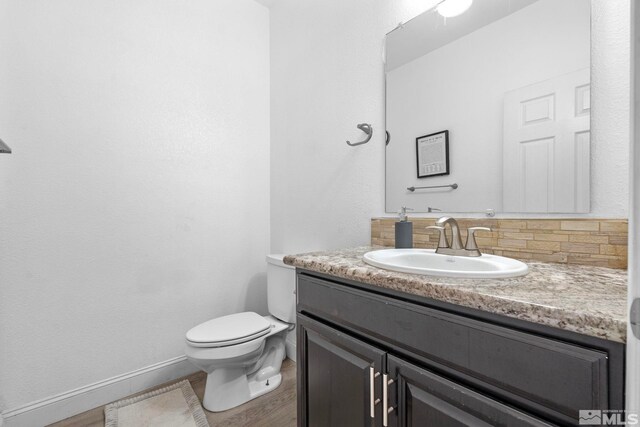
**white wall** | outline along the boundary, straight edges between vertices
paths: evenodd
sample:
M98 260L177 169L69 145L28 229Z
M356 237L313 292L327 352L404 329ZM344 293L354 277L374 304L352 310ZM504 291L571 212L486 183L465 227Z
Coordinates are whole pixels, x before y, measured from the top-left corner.
M503 210L503 100L506 92L590 67L590 6L585 0L541 0L387 73L387 127L392 135L392 142L386 149L386 211L394 212L404 205L423 211L430 206L453 212L483 211L490 208L499 212ZM415 153L415 137L449 129L451 170L450 175L425 179L416 178ZM454 182L461 186L456 190L407 192L408 186L445 185ZM612 188L609 198L618 193Z
M401 0L392 2L384 0L277 0L271 8L272 129L271 138L272 195L271 200L272 250L291 252L366 244L369 240L369 217L384 214L384 85L381 55L384 34L433 5L434 1ZM592 115L592 143L598 147L594 153L599 173L592 176L593 216L627 217L628 134L629 50L628 0L592 0L592 67ZM354 126L362 122L372 122L376 133L370 144L358 147L347 147L345 139L356 140L362 135ZM612 147L622 147L613 155L606 154ZM605 197L611 187L618 191L610 197Z
M627 218L629 214L629 143L631 85L630 78L630 0L591 0L592 10L592 59L591 80L592 84L591 113L591 153L593 161L591 183L592 201L592 216Z
M277 0L271 8L271 108L272 250L291 252L366 244L369 240L369 218L384 211L384 83L382 58L383 36L401 21L405 21L435 2L390 2L383 0ZM368 144L357 147L349 147L344 141L358 141L364 136L355 126L363 122L372 123L375 135Z
M137 0L0 0L0 135L13 149L13 155L0 155L0 411L184 354L184 334L191 326L216 316L247 309L266 311L265 258L269 244L269 10L251 0Z

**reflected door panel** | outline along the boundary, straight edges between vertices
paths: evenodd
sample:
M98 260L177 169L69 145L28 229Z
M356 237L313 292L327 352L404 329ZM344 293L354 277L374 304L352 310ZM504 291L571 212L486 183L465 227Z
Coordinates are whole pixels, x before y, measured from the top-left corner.
M590 206L590 77L588 68L505 93L504 101L503 176L503 206L505 211L542 213L565 212L588 213Z

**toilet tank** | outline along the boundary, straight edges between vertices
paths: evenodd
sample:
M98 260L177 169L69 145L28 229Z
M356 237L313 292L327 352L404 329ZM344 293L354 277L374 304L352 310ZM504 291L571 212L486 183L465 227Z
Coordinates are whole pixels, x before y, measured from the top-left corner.
M267 255L267 263L268 309L270 314L283 321L289 323L295 323L295 302L296 304L295 292L296 276L294 267L284 264L283 259L284 255L279 254Z

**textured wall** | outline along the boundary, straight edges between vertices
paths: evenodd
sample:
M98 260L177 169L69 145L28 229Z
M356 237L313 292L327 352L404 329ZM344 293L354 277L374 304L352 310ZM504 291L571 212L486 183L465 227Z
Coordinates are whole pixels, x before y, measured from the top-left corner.
M268 9L250 0L189 1L165 0L1 0L0 13L0 135L13 149L13 155L0 155L0 409L8 409L183 354L184 332L196 323L246 308L264 311L269 224L269 37Z
M630 77L630 0L592 0L592 102L591 153L594 163L591 181L592 201L592 216L627 218L629 210L629 177L630 99L631 86Z

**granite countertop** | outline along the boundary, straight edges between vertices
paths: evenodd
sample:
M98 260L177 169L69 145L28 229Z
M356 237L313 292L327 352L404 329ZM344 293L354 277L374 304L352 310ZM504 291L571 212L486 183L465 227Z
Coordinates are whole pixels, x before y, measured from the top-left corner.
M527 262L530 271L526 276L504 279L471 279L449 278L399 273L370 266L362 261L362 256L368 251L385 248L368 246L348 249L285 256L284 262L289 265L389 289L416 295L567 330L622 343L626 342L627 271L610 268L537 262Z

